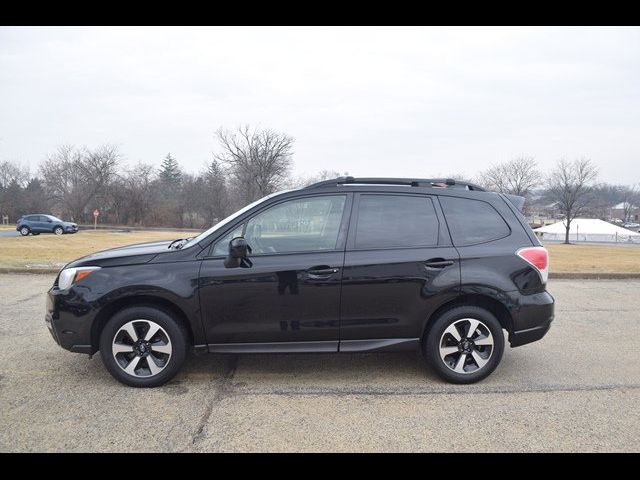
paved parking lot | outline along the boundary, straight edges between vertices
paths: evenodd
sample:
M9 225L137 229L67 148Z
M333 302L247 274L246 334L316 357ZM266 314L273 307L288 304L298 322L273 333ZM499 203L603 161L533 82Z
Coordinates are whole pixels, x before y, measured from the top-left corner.
M154 390L134 389L119 385L103 368L99 355L90 360L87 356L69 353L55 345L43 323L44 293L53 281L53 275L0 275L0 451L415 451L640 451L640 366L639 359L640 317L636 308L640 281L552 281L549 288L557 301L557 317L553 328L541 342L507 351L500 366L488 379L477 385L455 386L441 382L424 365L418 354L247 355L190 357L183 372L167 385Z

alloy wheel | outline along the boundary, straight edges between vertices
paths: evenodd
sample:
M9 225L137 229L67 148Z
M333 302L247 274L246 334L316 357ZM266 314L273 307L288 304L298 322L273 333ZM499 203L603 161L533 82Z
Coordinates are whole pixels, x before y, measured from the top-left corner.
M122 370L128 374L137 377L153 377L165 369L171 359L172 347L169 336L163 328L152 320L138 319L127 322L115 334L112 344L112 353L113 357Z
M474 373L483 368L490 360L494 347L494 340L490 330L484 323L479 320L471 318L463 318L454 322L447 327L440 338L439 347L440 356L445 365L451 370L460 374L469 374Z

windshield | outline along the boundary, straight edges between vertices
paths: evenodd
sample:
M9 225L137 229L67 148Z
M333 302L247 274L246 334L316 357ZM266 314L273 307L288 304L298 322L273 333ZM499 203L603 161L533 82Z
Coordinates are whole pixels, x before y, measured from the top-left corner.
M242 208L219 222L207 230L190 240L181 248L188 248L203 240L218 229L222 228L233 220L254 207L271 198L276 196L294 190L286 190L284 191L280 191L266 196Z

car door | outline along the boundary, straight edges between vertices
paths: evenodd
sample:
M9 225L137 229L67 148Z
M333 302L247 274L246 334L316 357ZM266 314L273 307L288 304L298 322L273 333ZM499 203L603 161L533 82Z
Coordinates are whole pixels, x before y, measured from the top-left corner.
M436 196L427 195L378 193L359 193L356 198L349 230L342 278L340 351L352 351L391 348L414 347L423 332L429 314L440 305L456 296L460 281L460 267L458 254L451 242Z
M34 229L36 225L36 223L34 217L37 217L33 215L28 215L23 218L21 223L23 224L21 225L26 225L32 232L36 231Z
M48 218L42 215L37 215L33 217L33 224L32 231L37 233L41 233L45 232L50 231L50 227L46 228L50 225L48 222Z
M202 262L199 280L199 292L204 324L210 351L337 351L339 331L340 288L348 219L351 201L351 194L329 194L301 196L273 202L248 218L240 220L214 242L207 256ZM251 265L246 268L225 268L224 263L230 239L243 235L252 249Z

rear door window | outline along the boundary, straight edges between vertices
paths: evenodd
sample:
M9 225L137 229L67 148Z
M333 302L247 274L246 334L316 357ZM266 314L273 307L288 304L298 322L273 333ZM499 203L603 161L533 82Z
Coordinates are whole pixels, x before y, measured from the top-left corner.
M493 206L486 202L472 199L440 196L440 200L454 245L460 246L484 243L505 237L510 234L510 228L502 217Z
M428 246L436 246L438 241L439 223L431 198L423 196L393 195L382 195L362 194L359 201L357 224L355 231L355 249L394 248Z

